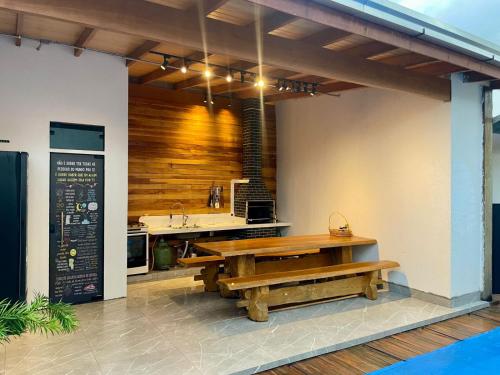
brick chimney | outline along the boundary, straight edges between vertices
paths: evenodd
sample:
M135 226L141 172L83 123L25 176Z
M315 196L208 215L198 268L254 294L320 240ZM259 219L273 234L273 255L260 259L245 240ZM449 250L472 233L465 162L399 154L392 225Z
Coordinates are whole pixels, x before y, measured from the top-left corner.
M246 200L273 200L272 195L267 188L262 177L262 118L260 100L255 98L243 100L242 105L243 135L243 178L249 178L249 184L240 184L235 194L235 215L241 217L245 217Z

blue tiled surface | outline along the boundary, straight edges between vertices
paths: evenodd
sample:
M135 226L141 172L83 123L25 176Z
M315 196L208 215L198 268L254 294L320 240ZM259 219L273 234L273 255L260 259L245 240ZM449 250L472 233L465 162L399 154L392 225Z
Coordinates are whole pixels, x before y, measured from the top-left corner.
M451 374L455 375L460 374L500 374L500 327L486 333L478 335L442 348L432 352L415 357L403 362L399 362L393 365L371 373L373 375L386 375L403 374L408 375L419 374L432 375Z

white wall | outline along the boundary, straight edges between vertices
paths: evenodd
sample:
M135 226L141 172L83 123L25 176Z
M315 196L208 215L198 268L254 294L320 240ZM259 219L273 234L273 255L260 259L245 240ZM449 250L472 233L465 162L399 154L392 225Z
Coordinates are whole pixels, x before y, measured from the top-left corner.
M494 204L500 204L500 134L493 134L493 143L492 166L492 190L493 195L492 199Z
M493 90L493 116L497 116L500 115L500 90L496 89L498 90Z
M378 249L367 249L362 256L400 261L401 271L389 272L389 281L446 297L451 295L450 284L451 210L450 189L451 173L450 104L413 95L373 89L361 89L343 93L340 98L325 96L280 102L277 107L278 207L280 219L293 222L292 233L298 234L327 232L329 213L334 210L342 211L350 220L355 234L376 238L379 244Z
M500 134L493 134L493 147L492 170L493 198L493 203L500 204ZM500 116L500 90L493 90L493 116Z
M483 231L483 136L482 89L479 84L463 84L461 74L455 74L452 78L452 92L451 111L452 129L451 133L452 145L452 177L451 186L452 210L451 214L452 218L451 269L451 289L452 297L476 292L482 289L484 236Z
M350 220L355 234L377 238L379 247L355 251L358 259L388 259L397 261L402 265L399 271L389 273L389 280L395 283L449 298L456 297L481 290L483 266L482 185L482 132L481 87L476 84L463 84L458 74L452 80L452 103L446 103L413 95L374 89L363 89L343 93L339 98L327 96L279 102L277 107L278 177L278 207L280 219L293 222L291 234L327 232L329 212L336 210L343 212Z
M10 144L0 144L0 150L24 151L29 152L28 189L28 287L30 294L34 291L48 293L49 253L48 247L49 239L49 121L102 125L106 126L105 165L105 258L104 294L106 299L126 296L126 233L127 211L128 99L128 82L127 71L122 59L91 52L84 52L80 58L74 58L72 49L54 45L44 45L39 52L35 50L36 44L23 39L22 48L15 47L12 40L0 38L0 139L10 139Z

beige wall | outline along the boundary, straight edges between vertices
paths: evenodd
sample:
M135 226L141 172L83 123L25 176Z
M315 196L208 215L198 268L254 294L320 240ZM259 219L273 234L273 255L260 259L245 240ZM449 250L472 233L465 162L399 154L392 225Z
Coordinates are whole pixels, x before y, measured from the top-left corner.
M278 189L277 195L280 219L294 222L290 233L298 234L327 232L329 213L334 210L342 211L350 220L355 234L377 238L379 247L358 251L357 258L374 258L397 260L401 265L401 270L389 273L389 280L427 292L450 297L451 221L451 138L451 104L417 96L374 89L362 89L343 93L340 98L330 96L284 101L277 105Z

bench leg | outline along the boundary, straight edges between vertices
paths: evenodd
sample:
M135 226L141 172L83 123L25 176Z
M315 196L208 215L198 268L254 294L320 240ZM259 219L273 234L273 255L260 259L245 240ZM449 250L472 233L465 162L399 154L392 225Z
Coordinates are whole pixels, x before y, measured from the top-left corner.
M373 271L368 273L367 274L367 285L365 290L365 294L368 299L372 300L376 300L378 296L377 288L378 276L379 272L377 271Z
M267 286L252 288L248 308L248 315L251 320L260 322L264 322L268 320L268 304L267 302L269 294L269 287Z
M239 292L237 291L232 291L222 287L219 288L219 293L222 298L239 298ZM230 275L225 273L221 273L217 276L219 280L223 279L230 278Z

